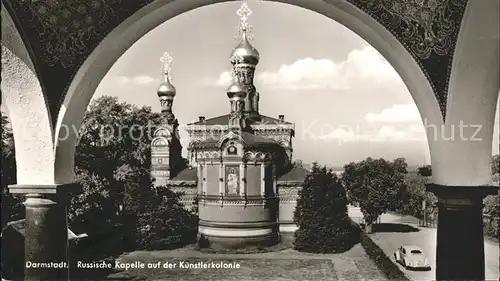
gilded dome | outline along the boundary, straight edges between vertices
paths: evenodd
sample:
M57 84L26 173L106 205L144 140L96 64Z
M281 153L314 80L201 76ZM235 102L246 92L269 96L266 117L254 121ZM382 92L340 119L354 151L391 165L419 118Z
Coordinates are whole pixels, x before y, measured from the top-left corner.
M260 57L260 55L256 48L253 47L248 40L245 32L243 32L241 41L236 47L233 51L231 55L232 60L231 63L234 64L236 63L233 58L237 57L241 58L243 63L253 64L254 65L258 64Z
M245 98L247 94L246 92L240 84L236 82L234 82L228 87L227 92L227 96L232 99L232 98L236 98L243 99Z
M170 79L165 79L165 81L161 83L159 87L157 92L158 96L163 97L161 96L174 97L176 94L176 89L171 83L169 80Z

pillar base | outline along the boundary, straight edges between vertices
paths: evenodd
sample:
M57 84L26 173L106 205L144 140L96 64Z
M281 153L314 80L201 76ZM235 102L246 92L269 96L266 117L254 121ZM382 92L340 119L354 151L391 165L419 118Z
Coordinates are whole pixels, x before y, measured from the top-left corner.
M436 262L436 280L485 280L485 274L484 239L482 214L483 204L482 200L488 195L494 195L498 194L498 186L448 186L433 184L426 184L427 190L435 194L438 198L438 214L437 237Z
M24 239L25 248L24 275L24 280L50 281L69 280L68 241L68 237L66 207L71 195L74 194L78 185L74 184L65 184L63 185L13 185L9 187L11 193L25 195L26 199L24 203L26 209Z

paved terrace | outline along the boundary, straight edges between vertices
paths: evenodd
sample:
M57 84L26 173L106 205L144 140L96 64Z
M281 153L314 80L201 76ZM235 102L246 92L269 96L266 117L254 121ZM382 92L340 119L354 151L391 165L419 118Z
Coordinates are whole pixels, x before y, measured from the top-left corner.
M117 280L122 277L124 281L127 275L133 280L174 280L178 281L182 280L191 281L195 280L220 281L259 281L263 280L284 281L320 281L349 280L378 281L387 280L384 275L370 259L359 243L350 250L341 254L315 254L301 253L291 249L274 252L251 254L217 254L203 253L195 250L191 247L168 251L139 251L127 254L119 258L120 262L132 263L136 261L147 263L167 262L180 264L178 262L194 263L200 261L210 261L219 262L224 261L229 263L236 262L242 266L238 269L155 269L129 270L109 276L107 280Z

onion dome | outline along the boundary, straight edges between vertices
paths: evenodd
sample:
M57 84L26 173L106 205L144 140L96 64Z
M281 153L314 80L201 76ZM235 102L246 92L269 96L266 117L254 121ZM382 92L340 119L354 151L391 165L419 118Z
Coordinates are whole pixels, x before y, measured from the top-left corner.
M228 88L226 92L227 92L227 96L231 99L241 99L241 100L245 99L245 98L247 94L244 88L237 82L233 82Z
M157 93L159 97L175 97L176 93L176 88L171 84L170 79L169 80L167 76L166 78L159 86Z
M231 55L231 63L236 65L237 61L236 61L232 58L240 58L242 61L239 63L245 63L255 65L257 65L259 61L260 57L260 55L256 48L253 47L249 41L247 37L246 30L242 30L242 38L240 42L233 51Z

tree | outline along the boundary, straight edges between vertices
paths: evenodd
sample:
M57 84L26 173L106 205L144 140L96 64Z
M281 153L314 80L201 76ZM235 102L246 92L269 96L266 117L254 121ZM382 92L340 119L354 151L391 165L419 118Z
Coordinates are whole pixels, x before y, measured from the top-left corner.
M8 189L8 185L16 183L16 167L15 158L14 139L9 123L8 117L2 113L1 118L1 172L0 184L2 189L1 212L2 230L7 222L20 219L24 217L24 207L21 198L18 196L11 194Z
M500 214L500 202L499 195L490 195L485 198L483 202L485 207L483 208L484 213L488 214L494 217L498 217ZM492 159L492 172L494 181L498 182L500 179L500 155L495 155Z
M90 105L85 115L80 133L81 137L76 151L75 160L77 178L82 187L82 193L74 197L69 212L70 223L71 227L79 232L119 233L126 250L132 249L145 238L137 235L142 235L137 229L138 225L145 214L153 215L159 221L167 220L173 224L175 220L182 220L186 217L176 215L170 217L169 212L176 213L175 209L161 209L164 213L153 211L152 206L160 208L156 204L164 204L160 200L163 195L159 195L152 187L152 180L150 175L151 159L151 143L154 131L163 118L161 114L152 112L150 107L139 108L127 103L120 103L116 97L103 96L93 101ZM174 206L175 197L167 203ZM162 238L168 238L169 233L164 233Z
M366 225L366 232L372 233L372 225L380 215L389 210L397 208L398 202L404 194L405 185L406 163L404 159L399 158L392 162L387 161L383 159L376 159L368 158L358 163L352 162L344 166L344 172L342 175L342 181L347 191L348 197L351 203L359 206L363 214Z
M136 213L140 208L134 205L141 200L131 200L142 190L149 190L151 181L149 174L150 162L150 144L155 127L161 118L160 114L152 112L150 107L139 108L130 104L118 102L116 97L103 96L91 102L85 115L80 132L81 137L76 150L75 163L77 176L83 187L83 193L74 198L70 210L70 222L73 227L87 225L88 229L98 221L110 225L107 221L111 219L116 222L117 216L127 213ZM101 214L100 209L106 210L106 215ZM95 223L90 223L91 219ZM126 231L130 233L134 231Z
M299 192L299 196L294 214L294 222L297 224L298 228L294 234L294 246L295 250L319 253L343 252L349 249L360 240L356 235L356 232L347 214L347 200L345 190L341 182L333 172L325 167L321 167L314 163L312 170L309 175L305 178L302 189Z
M492 161L492 173L495 180L498 181L500 180L499 178L500 176L500 155L494 155Z
M422 176L419 170L413 172L409 172L405 177L405 188L399 205L393 210L401 214L413 216L419 218L424 218L423 211L427 214L435 213L437 209L437 199L433 193L427 191L425 185L428 181L427 177ZM424 200L426 203L426 209L422 210L422 203Z
M423 166L418 168L418 174L424 177L428 177L432 176L432 166L430 165L425 165Z
M196 242L197 229L198 225L198 217L184 208L183 204L180 201L180 195L165 187L158 187L158 192L159 196L150 198L150 200L145 200L146 205L144 212L139 215L136 227L137 244L142 249L153 250L167 249L181 247Z

